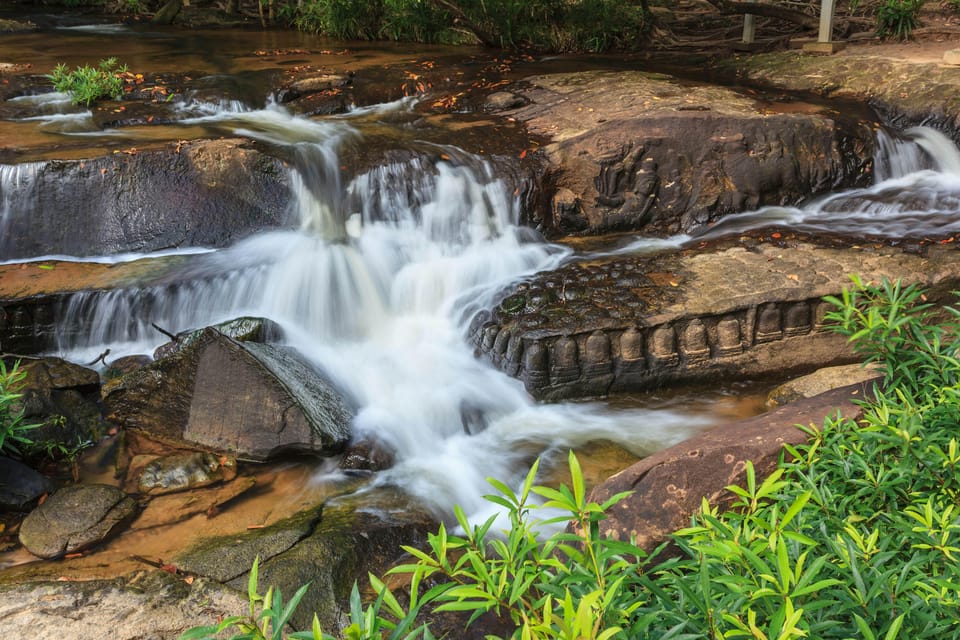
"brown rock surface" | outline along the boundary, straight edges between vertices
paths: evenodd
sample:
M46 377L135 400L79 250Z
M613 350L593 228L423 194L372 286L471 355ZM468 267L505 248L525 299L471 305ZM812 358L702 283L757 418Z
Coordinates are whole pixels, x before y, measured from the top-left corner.
M623 541L635 539L637 545L650 552L674 531L688 525L692 514L699 510L703 498L723 509L735 497L724 488L732 484L744 484L746 461L752 461L758 478L764 478L774 470L784 445L795 445L805 442L807 437L796 424L821 424L825 416L837 413L850 417L857 415L859 410L852 400L864 397L867 387L855 385L803 400L753 418L717 427L642 460L593 489L588 500L601 503L620 492L633 491L631 495L610 508L601 524L601 533Z
M726 88L683 82L666 76L632 71L590 71L530 77L521 96L531 104L510 112L533 133L547 138L548 184L564 196L537 220L548 233L601 232L626 229L662 232L688 231L729 213L755 209L763 205L792 204L837 187L866 182L865 168L869 165L874 135L865 127L843 127L838 120L819 113L771 113L763 110L753 98Z

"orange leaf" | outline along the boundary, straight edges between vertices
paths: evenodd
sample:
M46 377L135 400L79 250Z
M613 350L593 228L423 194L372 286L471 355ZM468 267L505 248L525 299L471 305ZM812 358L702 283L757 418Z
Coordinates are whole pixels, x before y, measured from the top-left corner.
M771 237L775 239L780 239L782 236L783 235L777 232L776 232L772 234L771 233Z
M520 159L524 159L525 158L527 154L527 150L525 149L520 152L519 157Z

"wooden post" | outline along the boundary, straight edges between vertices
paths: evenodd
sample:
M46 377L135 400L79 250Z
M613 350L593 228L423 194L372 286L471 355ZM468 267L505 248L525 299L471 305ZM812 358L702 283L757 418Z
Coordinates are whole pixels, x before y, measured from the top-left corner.
M821 6L818 38L817 42L812 42L808 43L803 46L803 51L807 53L822 54L831 54L843 49L844 43L832 40L832 35L834 20L835 0L821 0Z
M835 0L822 0L821 7L818 42L827 43L832 42L832 35L834 19Z
M754 43L755 39L755 16L752 14L745 14L744 17L742 41L745 44L749 45ZM756 2L756 0L747 0L747 2Z

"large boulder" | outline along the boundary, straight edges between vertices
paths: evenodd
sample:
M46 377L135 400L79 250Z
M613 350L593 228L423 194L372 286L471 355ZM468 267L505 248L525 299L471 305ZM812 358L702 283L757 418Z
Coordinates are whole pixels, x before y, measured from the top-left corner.
M601 534L622 541L632 541L646 551L651 552L673 532L689 524L691 516L699 510L703 498L722 509L730 504L735 496L725 488L730 485L744 483L746 463L751 462L758 478L764 478L774 470L785 445L797 445L806 441L807 436L797 425L822 424L824 417L839 413L847 417L856 417L861 409L852 401L866 397L866 385L851 385L810 399L800 400L785 407L745 420L713 428L704 433L645 458L591 490L588 500L602 503L617 493L628 491L633 493L611 507L601 525Z
M102 542L127 524L136 514L136 503L130 496L115 487L97 484L79 484L65 487L54 493L24 519L19 532L19 540L27 550L41 558L59 558L66 554L78 552Z
M294 350L279 346L234 340L209 327L187 347L140 370L114 380L103 387L103 402L111 419L146 436L199 449L227 453L241 459L263 461L281 452L328 455L341 451L350 439L351 408L313 366Z
M874 133L866 126L847 125L822 113L773 113L762 108L754 97L725 88L680 81L666 76L632 71L586 71L529 77L518 97L530 104L504 112L526 124L530 131L550 141L543 149L548 165L544 198L536 222L548 235L634 230L664 233L688 232L729 213L756 209L761 206L794 204L837 187L868 183Z
M97 255L188 246L225 246L258 230L290 224L287 170L280 160L260 153L242 141L226 139L183 143L171 148L77 160L55 160L0 166L0 190L5 202L4 233L0 235L0 260L53 254Z

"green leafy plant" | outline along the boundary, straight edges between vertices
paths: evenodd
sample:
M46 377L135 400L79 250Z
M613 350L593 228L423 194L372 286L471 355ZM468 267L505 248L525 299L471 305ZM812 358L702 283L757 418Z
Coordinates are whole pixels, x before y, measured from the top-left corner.
M22 370L18 361L8 368L4 361L0 358L0 453L19 457L23 453L22 448L30 447L33 443L28 434L31 430L36 429L39 425L25 423L23 417L23 408L17 406L16 401L23 396L19 391L26 376L26 372Z
M877 10L876 16L877 26L877 34L881 37L902 40L909 39L919 23L919 12L925 0L885 0Z
M290 601L285 606L280 591L271 587L262 596L258 589L259 557L254 560L248 581L248 593L249 611L247 616L232 616L224 619L216 625L195 627L186 631L180 636L180 640L216 640L223 637L223 633L234 632L230 640L281 640L285 638L301 640L331 640L331 636L323 634L315 615L311 631L287 633L287 625L289 621L309 587L308 583L299 588Z
M85 65L77 67L72 71L64 64L58 64L48 76L51 80L56 91L67 93L71 94L72 100L75 104L89 106L95 101L105 98L121 99L123 88L123 80L120 74L126 73L127 69L126 65L119 65L116 58L111 57L100 61L97 67Z
M619 494L603 504L589 503L577 459L570 454L571 487L552 488L534 485L538 464L534 464L518 492L497 480L489 480L497 493L486 498L502 508L510 528L496 532L496 518L472 526L459 508L455 512L460 534L441 526L424 549L404 547L413 560L390 571L410 577L406 595L400 599L375 576L369 578L377 599L364 609L355 586L351 602L351 623L344 635L351 640L430 638L428 627L416 623L428 610L468 612L467 626L486 614L510 620L515 628L510 639L579 640L729 639L788 640L797 638L891 640L960 638L960 444L960 362L955 336L960 335L960 310L931 305L920 288L887 281L872 286L857 279L840 297L826 298L835 308L826 315L836 331L849 337L858 353L883 367L885 377L856 419L840 416L803 427L810 439L802 446L788 447L775 472L763 479L747 461L743 485L727 487L734 499L725 511L705 501L689 526L675 533L667 555L664 545L649 555L629 542L606 539L599 528L606 511L628 494ZM569 523L567 530L546 536L545 526Z

